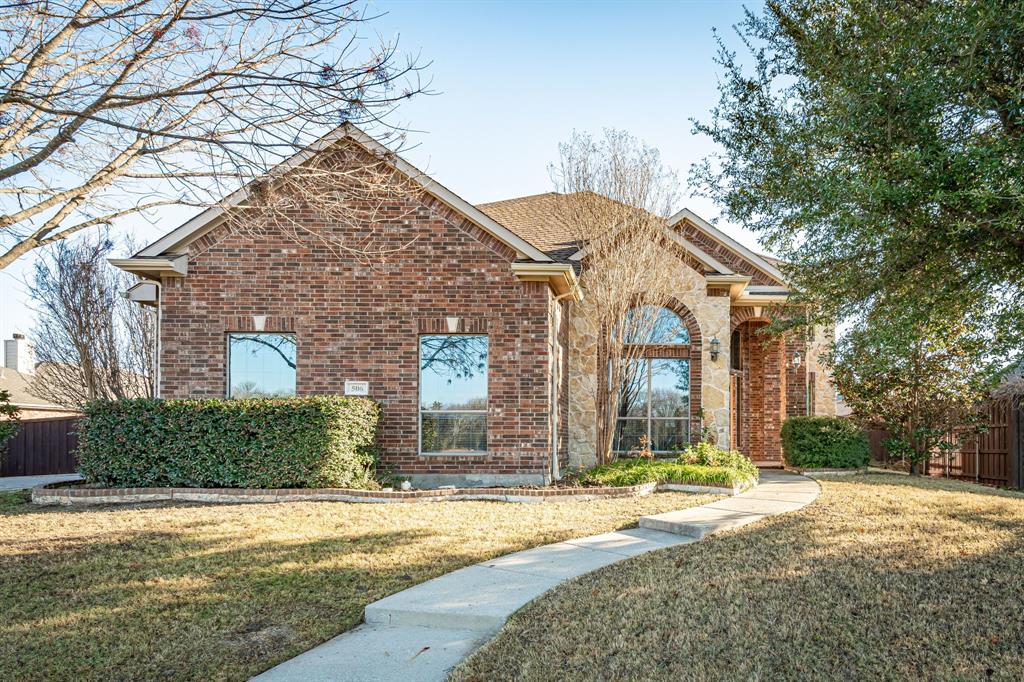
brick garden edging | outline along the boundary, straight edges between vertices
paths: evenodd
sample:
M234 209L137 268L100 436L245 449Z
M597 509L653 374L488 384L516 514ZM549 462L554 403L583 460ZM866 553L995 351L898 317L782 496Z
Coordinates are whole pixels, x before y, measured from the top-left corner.
M117 504L159 501L177 501L223 503L267 503L297 501L331 501L355 503L420 503L465 500L483 500L522 503L537 503L570 499L580 501L644 496L660 490L735 495L747 488L742 486L724 487L671 483L663 484L649 483L630 486L594 488L449 488L403 491L373 491L337 488L313 489L257 489L157 487L151 488L106 488L64 485L57 483L38 486L32 489L32 503L39 505L78 505Z

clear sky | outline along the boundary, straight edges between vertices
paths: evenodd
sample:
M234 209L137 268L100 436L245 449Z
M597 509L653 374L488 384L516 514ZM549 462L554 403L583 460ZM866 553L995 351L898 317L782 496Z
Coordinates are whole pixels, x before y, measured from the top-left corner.
M386 13L370 26L386 38L398 35L402 52L418 54L437 94L408 102L394 119L410 128L408 159L473 204L552 190L547 165L557 158L557 145L575 129L599 133L603 127L622 128L660 149L666 162L680 173L683 193L680 203L708 219L718 218L718 209L707 200L689 196L686 182L689 166L714 150L709 140L693 135L691 117L705 119L718 98L713 27L717 27L733 48L738 44L731 27L742 18L744 4L725 0L661 2L406 2L378 0L370 9ZM9 338L13 331L31 331L32 316L22 282L31 275L32 255L0 272L0 338ZM190 215L179 211L163 214L154 226L140 220L132 225L138 242L150 242ZM719 225L747 246L757 247L754 236L726 224ZM746 5L756 8L761 4L753 0Z

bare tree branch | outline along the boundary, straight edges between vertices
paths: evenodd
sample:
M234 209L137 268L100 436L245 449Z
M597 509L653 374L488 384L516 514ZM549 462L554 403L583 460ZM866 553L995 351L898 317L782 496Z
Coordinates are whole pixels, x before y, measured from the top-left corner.
M130 2L95 0L28 0L0 8L0 269L31 250L84 229L159 205L214 206L240 187L261 182L270 169L304 149L345 121L378 128L377 137L396 137L397 131L384 120L401 102L425 90L415 58L402 58L394 42L369 43L360 33L373 18L357 0L137 0ZM350 165L309 163L293 169L286 180L276 179L277 190L301 190L305 204L316 204L338 174L351 191L359 178ZM302 232L283 211L294 204L261 200L240 208L263 211L263 227L277 223L293 233ZM331 244L337 253L358 254L366 245ZM369 174L373 190L393 178L374 172ZM329 193L325 214L337 214L336 193Z

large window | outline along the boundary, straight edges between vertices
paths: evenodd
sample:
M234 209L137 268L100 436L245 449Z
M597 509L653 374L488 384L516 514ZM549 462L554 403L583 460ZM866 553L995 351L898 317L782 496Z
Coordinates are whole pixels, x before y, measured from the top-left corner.
M644 358L631 361L625 372L625 380L621 389L614 447L616 451L625 452L639 445L641 436L648 436L651 450L657 452L665 452L684 447L689 443L690 423L690 367L688 359L665 358Z
M480 335L426 335L420 337L420 452L427 454L486 452L487 446L488 337Z
M228 398L279 397L295 396L296 387L296 338L290 334L264 333L233 333L228 335L229 368L228 373Z

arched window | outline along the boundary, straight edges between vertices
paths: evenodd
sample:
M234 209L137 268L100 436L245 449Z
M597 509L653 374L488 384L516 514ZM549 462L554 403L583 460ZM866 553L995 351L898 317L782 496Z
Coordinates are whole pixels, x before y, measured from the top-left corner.
M689 330L680 315L669 308L645 305L632 309L624 321L623 340L635 347L624 367L620 390L614 444L614 450L624 453L639 445L642 436L646 436L650 447L655 452L666 453L688 445L690 440L691 392L690 380L691 362L689 345L691 341Z
M653 345L681 345L690 343L689 332L685 324L678 314L668 308L646 305L631 309L626 315L623 331L623 341L628 344Z

